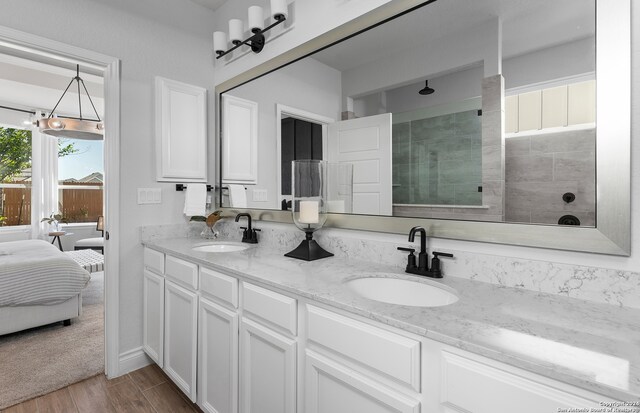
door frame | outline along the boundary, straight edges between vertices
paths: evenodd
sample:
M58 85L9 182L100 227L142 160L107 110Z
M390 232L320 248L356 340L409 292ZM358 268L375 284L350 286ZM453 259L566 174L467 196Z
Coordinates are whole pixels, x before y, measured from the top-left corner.
M105 195L105 226L104 309L105 372L108 378L119 376L119 238L119 206L120 198L118 187L120 174L120 59L32 34L0 26L0 45L19 51L24 54L62 62L80 62L89 67L103 72L105 110L104 117L105 135L104 139Z
M336 122L336 119L300 109L276 103L276 168L277 190L277 196L276 198L278 203L275 207L279 207L280 202L282 201L281 189L281 157L282 159L281 151L282 147L281 138L281 124L283 117L291 117L297 119L302 120L321 125L322 129L323 160L327 160L328 142L328 125Z

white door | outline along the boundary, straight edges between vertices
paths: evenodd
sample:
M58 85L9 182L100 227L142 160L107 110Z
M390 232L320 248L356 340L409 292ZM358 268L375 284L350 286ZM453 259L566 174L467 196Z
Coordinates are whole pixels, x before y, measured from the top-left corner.
M416 399L406 396L384 386L374 380L352 370L328 358L308 350L305 356L306 362L305 395L305 413L352 413L356 412L377 413L420 413L420 401Z
M353 214L392 215L392 117L390 113L378 115L336 122L329 125L328 160L332 162L353 164Z
M163 367L163 341L164 319L164 278L144 269L143 290L143 348L147 355L159 366Z
M238 385L238 316L236 312L225 308L202 297L199 304L199 324L198 391L198 404L206 413L237 413Z
M164 370L179 388L194 402L196 401L196 375L198 298L195 292L189 291L165 279L165 301Z
M296 341L286 337L250 320L243 318L240 329L241 340L240 361L240 412L245 413L294 413L296 404Z

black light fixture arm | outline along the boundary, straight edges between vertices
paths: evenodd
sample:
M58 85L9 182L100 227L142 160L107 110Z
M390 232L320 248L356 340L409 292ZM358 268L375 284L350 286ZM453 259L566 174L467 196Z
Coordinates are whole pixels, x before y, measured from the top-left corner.
M68 85L56 104L52 110L51 110L49 115L48 118L52 118L56 109L68 90L70 86L71 86L75 79L76 78L73 78Z
M81 99L80 92L81 94L80 83L81 83L90 102L96 116L98 122L102 122L89 93L83 80L79 75L79 63L76 66L76 77L72 78L65 90L54 107L50 112L48 118L53 118L55 111L74 81L77 81L78 97L79 112L80 118L65 117L67 118L83 120L82 112Z
M217 55L216 59L219 59L224 56L232 52L243 45L247 45L251 47L252 51L256 53L260 53L265 45L265 38L264 33L285 21L286 17L283 15L279 14L273 17L277 20L275 22L263 29L259 30L254 29L253 35L243 41L238 41L234 42L234 46L226 51L216 51Z

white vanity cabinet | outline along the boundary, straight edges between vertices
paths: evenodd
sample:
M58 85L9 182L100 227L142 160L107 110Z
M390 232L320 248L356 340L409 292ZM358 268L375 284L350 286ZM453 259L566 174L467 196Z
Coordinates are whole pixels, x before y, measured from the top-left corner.
M559 408L584 408L599 407L599 402L615 400L448 345L302 298L295 298L186 261L145 248L144 291L144 350L190 398L207 413L496 413L511 412L536 413L557 412Z
M423 371L431 371L424 375L425 383L425 407L427 411L437 413L481 413L510 412L535 413L558 412L561 408L582 411L578 409L602 408L599 402L612 401L612 399L536 374L431 340L425 340Z
M147 248L144 249L143 294L143 348L146 353L158 366L163 367L164 329L164 254Z
M198 341L198 404L206 413L238 413L238 350L239 316L237 311L238 301L238 280L221 273L205 268L200 268L200 289Z
M240 327L240 412L245 413L296 413L296 398L297 382L296 377L297 335L297 300L248 283L242 283L241 294L243 316Z
M420 342L318 307L307 304L305 325L306 335L304 393L306 413L370 412L375 413L420 413Z
M198 294L196 293L197 285L193 283L193 272L198 270L196 265L164 254L145 247L144 252L143 298L143 349L148 356L161 367L180 389L195 402L196 398Z
M305 413L353 412L492 413L514 412L531 413L554 413L562 409L599 408L601 402L614 402L610 398L448 345L391 328L375 322L317 307L313 305L306 305L306 312L300 328L305 330L305 375L303 387Z
M197 284L197 265L170 256L166 256L165 269L165 287L164 364L163 368L167 374L174 382L192 401L196 402L197 348L198 318L198 296L196 292Z

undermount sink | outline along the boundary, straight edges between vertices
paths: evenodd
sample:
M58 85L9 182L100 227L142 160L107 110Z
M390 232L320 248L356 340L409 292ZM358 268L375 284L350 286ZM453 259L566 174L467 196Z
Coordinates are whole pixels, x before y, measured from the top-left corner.
M449 305L458 301L457 295L450 291L441 287L426 283L406 279L385 277L369 277L354 279L345 284L359 295L368 299L392 304L421 307L433 307Z
M219 253L232 252L236 252L246 250L251 246L245 244L229 242L218 242L204 245L196 246L192 248L193 251L202 252L214 252Z

